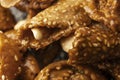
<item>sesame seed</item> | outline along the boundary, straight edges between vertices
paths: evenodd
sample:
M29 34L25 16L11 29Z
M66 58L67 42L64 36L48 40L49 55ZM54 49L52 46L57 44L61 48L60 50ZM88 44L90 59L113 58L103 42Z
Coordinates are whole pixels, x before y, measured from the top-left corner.
M22 69L20 68L22 67L18 67L18 70L20 73Z
M46 72L49 72L49 69L46 69Z
M73 55L78 56L80 54L77 52Z
M93 43L91 44L95 47L98 47L100 45L97 43Z
M110 47L110 43L108 41L107 43L107 47Z
M107 35L103 34L102 36L105 38L107 38Z
M52 22L48 21L48 25L51 25L51 23Z
M91 48L92 46L92 45L89 41L88 44Z
M57 66L56 69L59 70L62 68L59 66Z
M46 23L47 22L47 18L43 19L43 22Z
M16 54L14 57L15 61L18 61L18 58Z
M54 25L58 22L55 21L53 21L53 25Z
M102 41L100 37L96 37L96 38L98 41Z
M81 36L81 33L77 33L76 36L77 37Z
M107 45L107 39L105 39L104 42L105 45Z

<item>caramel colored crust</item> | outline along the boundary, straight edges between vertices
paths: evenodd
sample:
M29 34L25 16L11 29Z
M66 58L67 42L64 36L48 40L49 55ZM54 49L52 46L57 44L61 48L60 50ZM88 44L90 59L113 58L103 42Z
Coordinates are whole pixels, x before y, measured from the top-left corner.
M41 71L38 75L35 80L106 80L103 76L98 73L95 72L91 69L87 67L79 66L81 65L73 66L69 64L65 61L59 61L61 62L56 62L49 65L42 70Z
M20 64L21 66L21 55L19 51L19 49L14 42L15 41L13 41L9 39L5 36L3 36L5 35L0 33L0 80L14 80L19 73L20 73L21 69Z
M46 9L39 13L28 22L24 27L21 27L24 29L36 27L41 27L56 28L54 27L59 28L65 28L78 26L82 25L86 25L90 23L91 21L89 17L87 15L83 8L80 7L80 5L81 1L79 0L73 1L75 0L59 0L57 3Z
M13 28L15 24L15 20L13 16L9 10L9 9L4 8L0 6L0 30L4 30L3 31Z
M119 28L120 24L120 13L119 15L120 11L119 13L120 9L119 11L120 3L120 1L118 0L85 0L81 3L83 3L83 7L88 14L91 18L92 19L96 21L100 22L108 26L111 30L116 31L120 31L120 26Z
M119 52L120 44L120 37L119 33L115 33L99 24L95 25L94 25L89 28L87 27L77 29L77 31L75 33L75 39L73 43L73 50L72 48L69 52L69 61L75 63L88 63L95 62L107 59L112 59L120 56L120 50Z
M91 23L91 19L89 18L85 12L80 6L81 1L79 0L73 1L75 0L59 0L58 2L50 7L49 7L43 11L39 13L28 22L22 27L19 29L18 29L20 32L20 36L22 36L22 33L27 29L31 29L36 27L41 28L45 28L46 30L46 34L49 34L47 38L43 38L41 41L37 40L35 40L32 42L30 42L30 46L33 48L38 48L38 49L42 47L44 47L55 41L56 41L65 36L67 36L73 32L74 32L74 31L77 27L81 27L87 25Z

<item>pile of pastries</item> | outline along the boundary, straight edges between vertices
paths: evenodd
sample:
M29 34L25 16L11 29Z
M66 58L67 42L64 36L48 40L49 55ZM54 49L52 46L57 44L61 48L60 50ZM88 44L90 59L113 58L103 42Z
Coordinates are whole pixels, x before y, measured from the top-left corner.
M120 80L120 32L120 0L0 0L0 80ZM14 16L18 14L17 13L13 15L11 11L12 6L13 7L22 12L27 13L27 15L25 19L17 21Z

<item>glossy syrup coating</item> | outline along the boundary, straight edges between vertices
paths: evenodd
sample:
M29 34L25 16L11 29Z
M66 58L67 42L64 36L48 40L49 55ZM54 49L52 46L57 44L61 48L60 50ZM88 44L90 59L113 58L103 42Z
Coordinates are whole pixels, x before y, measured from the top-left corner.
M15 79L17 76L21 71L21 53L18 51L20 51L18 47L14 42L14 41L6 37L4 34L0 33L0 80L15 80Z
M0 3L3 7L8 8L12 6L13 6L21 0L0 0Z
M120 29L120 26L119 28L120 24L120 17L118 16L120 16L119 12L120 10L119 9L120 5L120 1L118 0L85 0L82 2L84 10L87 12L91 19L92 19L99 22L105 24L103 25L107 25L107 27L114 31L118 31L119 33Z
M120 50L119 52L120 44L120 35L119 33L115 33L104 26L105 25L96 24L94 25L93 25L89 27L85 27L77 29L75 33L75 38L73 42L73 48L68 52L69 56L69 61L73 63L92 63L107 59L112 59L120 56Z
M3 8L0 4L0 30L4 30L3 31L13 28L15 24L15 20L12 14L9 9ZM9 23L9 24L8 25L8 23Z
M60 62L55 62L49 65L42 70L40 72L36 78L34 79L37 80L106 80L106 78L100 74L96 72L90 68L89 69L86 65L86 67L81 65L73 66L67 63L67 61L58 61Z
M36 27L41 27L56 28L54 27L59 28L65 28L77 26L83 25L87 25L90 24L91 20L86 13L83 8L80 7L81 1L82 0L76 0L75 3L74 0L59 0L58 2L54 4L50 7L49 7L41 12L40 12L34 17L26 24L25 25L24 27L20 27L24 29ZM73 1L74 3L73 5Z
M46 34L49 34L47 38L43 38L41 41L37 40L35 40L29 44L33 48L39 48L44 47L55 41L56 41L65 36L67 36L73 32L74 32L74 30L78 27L79 27L87 25L91 23L91 20L87 15L84 10L80 6L81 1L80 0L76 0L74 3L74 0L59 0L58 2L39 13L24 25L18 29L20 32L20 36L23 36L21 35L24 31L25 30L30 29L37 28L39 29L44 28L46 32Z

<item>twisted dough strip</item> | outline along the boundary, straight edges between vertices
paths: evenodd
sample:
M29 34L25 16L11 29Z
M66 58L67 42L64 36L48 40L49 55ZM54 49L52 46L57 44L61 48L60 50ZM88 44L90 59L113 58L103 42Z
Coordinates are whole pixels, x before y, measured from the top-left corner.
M79 28L75 33L75 39L73 43L73 50L72 48L69 52L69 61L73 63L91 63L103 60L107 58L108 59L116 58L116 57L120 56L120 50L119 52L120 44L120 34L112 32L112 31L107 28L104 28L106 27L99 24L96 25L94 25L88 28L88 27Z

